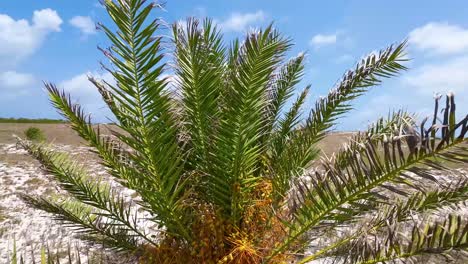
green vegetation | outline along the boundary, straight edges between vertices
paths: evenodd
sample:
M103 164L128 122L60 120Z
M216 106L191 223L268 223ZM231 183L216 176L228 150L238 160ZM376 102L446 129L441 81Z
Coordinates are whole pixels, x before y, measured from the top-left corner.
M39 178L31 178L24 182L25 185L29 185L36 186L44 185L46 182L43 180Z
M33 141L37 141L40 142L45 141L46 138L42 130L36 127L30 127L24 131L24 133L26 137L26 139Z
M1 222L7 219L7 215L6 217L5 212L6 211L4 207L0 206L0 222ZM0 231L0 236L3 233L1 228Z
M103 264L108 263L109 258L105 256L103 250L95 252L90 252L88 251L84 252L78 248L72 248L69 244L66 250L60 251L53 251L50 247L46 245L42 245L39 253L39 257L36 257L33 250L30 251L30 256L29 254L24 254L26 255L19 254L16 246L16 242L14 239L13 244L13 249L11 253L11 259L9 264L21 264L28 263L49 264L58 264L62 263L71 264L73 263L78 264ZM87 261L82 260L82 256L87 256ZM27 262L25 261L28 259L28 255L29 255L29 261Z
M437 98L432 122L417 123L412 114L401 111L379 120L365 132L358 134L332 158L323 160L315 171L310 165L319 157L316 146L342 115L350 110L352 100L363 95L373 86L405 69L405 42L390 47L366 57L350 70L327 96L319 99L306 117L301 114L309 91L307 86L296 99L293 95L304 73L305 56L301 54L287 61L286 56L292 45L291 40L284 37L271 26L252 33L228 46L223 41L223 36L210 20L188 19L184 25L173 24L171 42L159 32L160 22L149 17L156 5L142 0L106 0L104 5L119 32L114 32L106 25L98 25L113 44L111 48L101 50L113 65L106 68L117 80L115 85L91 79L117 120L113 138L101 135L80 106L72 102L69 95L52 84L46 85L52 103L69 122L73 128L96 152L109 173L121 184L139 194L137 205L130 203L110 184L96 181L95 175L67 155L27 141L19 142L60 184L70 195L57 198L22 196L29 205L53 214L55 218L74 228L84 240L137 256L140 263L282 263L290 261L306 262L314 259L333 258L345 263L411 262L422 256L441 254L448 257L468 250L468 218L457 210L468 194L468 179L451 175L451 169L444 166L445 162L462 163L468 162L467 132L468 115L456 122L454 95L447 95L445 107L440 111ZM138 220L140 210L147 211L160 230L145 231ZM450 183L440 184L439 173L454 178ZM170 84L164 73L169 66L175 76ZM456 210L437 218L446 206ZM310 243L318 239L317 247L309 248ZM293 100L292 107L286 107L288 100Z
M43 118L39 119L17 118L1 118L0 116L0 123L26 123L45 124L59 124L68 122L64 120L54 119L47 119Z

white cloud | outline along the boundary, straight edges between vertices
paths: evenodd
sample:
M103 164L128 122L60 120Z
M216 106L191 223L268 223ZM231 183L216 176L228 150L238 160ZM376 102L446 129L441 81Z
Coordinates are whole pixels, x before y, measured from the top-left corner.
M453 25L446 23L429 23L421 27L415 29L409 33L409 43L414 45L418 49L429 52L433 54L438 54L443 55L459 53L468 51L468 28L464 28L458 25Z
M421 118L432 115L433 99L433 95L437 93L444 95L450 92L454 92L456 100L458 117L460 118L468 112L468 77L465 70L468 68L468 56L442 61L437 61L423 64L411 70L400 79L388 85L384 85L383 90L376 95L363 100L363 104L357 108L360 111L353 111L348 115L353 117L349 119L343 119L342 127L357 127L364 128L368 123L376 120L380 116L385 116L389 110L393 110L404 109L418 114ZM379 90L382 87L376 87L372 89ZM445 97L441 102L445 103Z
M114 83L114 79L110 73L106 72L102 74L95 72L87 72L75 76L71 78L60 83L59 86L71 94L73 98L78 99L80 102L88 104L93 104L102 102L101 97L96 87L88 80L88 76L92 76L94 78L98 80L104 80L110 83Z
M316 34L310 41L310 45L315 46L313 47L318 47L335 44L337 41L337 34Z
M456 93L464 93L468 98L468 75L466 71L468 68L468 56L458 58L438 63L427 64L415 69L413 74L407 76L403 81L410 86L415 88L420 92L426 94L432 94L436 92L445 92L452 91Z
M265 13L260 10L254 13L232 13L228 19L219 23L220 28L224 30L226 32L231 31L240 32L245 31L248 27L258 23L264 21L266 17Z
M114 85L115 83L114 79L111 74L107 72L103 73L93 72L88 72L79 74L67 80L63 81L57 86L70 94L72 99L81 105L87 113L91 113L93 120L101 122L107 122L109 118L112 118L112 114L106 105L96 87L88 80L88 76L91 76L97 80L103 80Z
M388 110L402 108L412 112L419 113L421 118L432 114L433 100L433 95L437 93L444 95L453 91L456 99L458 116L460 118L468 112L468 76L465 71L468 67L468 28L442 23L429 23L413 30L409 34L409 42L414 50L418 52L417 56L413 55L412 68L397 81L384 88L386 90L391 88L390 92L371 97L362 106L359 110L351 113L353 118L344 122L346 127L355 127L354 122L361 124L372 120L376 120L379 115L385 114ZM446 56L448 55L459 55L457 56Z
M409 42L423 55L460 55L456 57L442 56L432 57L430 61L424 62L410 71L408 75L402 79L402 87L406 88L405 96L412 98L416 98L422 95L428 97L435 93L445 94L449 92L455 92L458 108L458 112L465 114L468 110L468 76L465 71L468 67L468 28L464 28L460 26L446 23L437 23L433 22L412 30L409 34ZM417 57L415 62L418 62Z
M14 71L8 71L4 72L0 72L0 94L5 98L9 98L27 94L28 90L32 86L37 85L37 80L33 75L25 73L21 73Z
M34 53L41 46L48 35L52 32L59 32L62 21L57 12L51 9L44 9L42 10L34 11L32 21L31 23L24 19L15 20L6 14L0 14L0 68L14 65Z
M88 16L76 16L69 20L69 22L70 24L75 27L79 29L82 33L82 34L87 35L96 34L96 29L95 24L92 19Z
M24 87L33 83L35 80L34 76L30 74L19 73L14 71L5 71L7 72L0 73L0 84L1 88L17 88Z
M450 92L454 92L457 105L457 119L461 120L468 112L468 76L467 72L468 66L468 27L439 23L431 23L413 30L408 35L412 53L410 62L406 62L405 66L411 66L409 71L402 72L401 77L391 80L384 80L382 87L375 87L365 96L356 100L353 105L356 109L349 112L345 118L340 119L338 129L350 130L363 129L371 122L376 121L379 117L386 116L389 111L401 109L418 114L419 120L433 114L434 100L433 95L437 93L444 95ZM338 32L340 43L344 37ZM445 104L445 98L441 99L440 104ZM342 59L349 59L345 55ZM341 60L339 56L337 61Z
M60 27L63 21L62 20L56 11L48 8L49 9L44 9L36 11L34 11L33 18L33 24L37 29L47 31L55 31L57 32L61 30Z

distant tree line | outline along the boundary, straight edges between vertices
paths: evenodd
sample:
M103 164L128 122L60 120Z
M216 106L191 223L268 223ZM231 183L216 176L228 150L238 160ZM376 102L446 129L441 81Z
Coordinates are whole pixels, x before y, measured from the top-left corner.
M21 118L4 118L0 117L0 123L38 123L51 124L68 123L64 120L58 119L53 119L41 118L37 119Z

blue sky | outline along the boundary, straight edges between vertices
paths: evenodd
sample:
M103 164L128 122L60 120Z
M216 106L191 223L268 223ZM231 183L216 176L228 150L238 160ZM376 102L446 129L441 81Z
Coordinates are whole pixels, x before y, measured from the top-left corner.
M154 15L162 18L169 23L192 16L213 18L221 27L227 40L240 37L250 28L261 27L273 21L278 29L294 40L295 45L290 55L305 51L308 55L305 79L298 88L312 84L312 94L308 106L312 107L314 99L326 94L344 72L365 54L407 38L409 42L408 56L413 59L407 64L410 70L374 89L356 102L354 111L350 112L337 129L344 130L361 129L380 115L385 115L391 109L403 108L424 114L431 112L433 93L453 91L457 96L459 116L468 112L468 21L466 0L438 1L369 1L365 0L343 1L313 1L239 0L235 1L207 0L166 0L165 11L156 11ZM102 33L95 30L94 24L98 22L109 23L104 9L100 7L97 0L68 1L64 0L2 0L0 4L0 117L58 118L50 104L40 82L51 81L68 91L99 121L105 121L108 113L95 90L86 80L87 74L106 79L110 78L98 65L104 58L95 47L106 46L107 42ZM169 34L166 30L159 34Z

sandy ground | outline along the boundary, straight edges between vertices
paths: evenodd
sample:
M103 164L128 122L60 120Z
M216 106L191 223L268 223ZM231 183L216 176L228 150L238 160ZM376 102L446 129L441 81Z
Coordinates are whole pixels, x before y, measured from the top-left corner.
M24 203L20 198L19 193L25 193L36 196L44 196L65 194L57 185L52 176L44 173L40 168L39 164L28 157L24 150L16 148L16 144L0 144L0 263L9 263L12 253L14 240L19 254L25 256L26 263L31 263L31 255L35 255L37 260L42 246L46 245L52 249L57 249L56 255L65 257L69 245L73 248L88 248L88 245L73 236L71 229L63 226L58 222L53 220L50 215L42 211L34 209ZM128 201L136 197L133 191L124 188L110 179L100 164L94 159L86 159L86 166L94 177L110 182L112 186L124 195ZM73 156L82 159L90 154L88 147L68 145L53 145L55 150L69 153ZM91 247L91 252L82 250L81 260L86 261L87 257L102 252L101 247ZM138 224L148 231L156 228L143 219L150 216L138 214L142 219ZM110 259L104 263L120 263ZM130 263L126 261L121 263Z
M14 160L16 162L0 161L0 200L1 216L0 223L0 263L8 263L8 258L11 257L13 246L13 241L16 241L16 246L20 254L30 255L30 252L35 252L36 255L40 252L41 246L46 244L53 248L57 247L61 243L65 245L69 243L75 245L80 246L79 241L73 239L68 229L62 227L41 211L33 209L26 205L19 197L19 193L25 192L31 195L44 195L50 193L61 192L56 186L51 176L47 175L42 172L37 164L24 160ZM0 154L5 156L16 157L25 155L24 151L16 149L15 144L2 144L0 147Z

